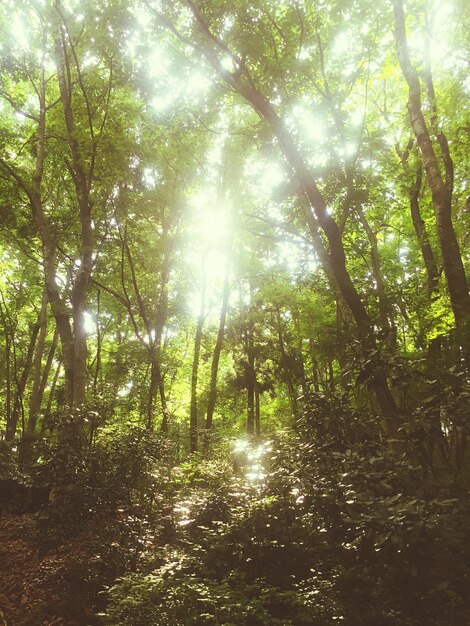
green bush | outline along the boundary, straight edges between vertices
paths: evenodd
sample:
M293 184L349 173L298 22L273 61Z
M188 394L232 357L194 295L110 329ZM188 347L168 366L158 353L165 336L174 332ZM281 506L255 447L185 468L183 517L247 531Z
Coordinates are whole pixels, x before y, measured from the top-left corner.
M84 449L82 444L63 433L61 441L43 452L39 471L44 479L53 484L52 503L41 513L41 523L44 529L45 541L49 543L60 542L86 530L93 529L97 548L110 560L122 561L120 568L134 569L138 559L159 537L171 532L172 493L173 489L172 481L174 460L173 449L170 443L158 435L141 428L131 427L125 430L119 429L102 432L90 447Z
M279 433L272 441L272 453L265 465L265 480L250 482L222 462L205 463L196 458L179 470L180 494L175 513L176 535L165 547L155 553L152 565L144 572L122 579L109 590L109 604L104 620L106 624L148 626L216 624L244 626L325 624L340 621L353 625L398 624L463 624L469 608L465 589L468 584L470 551L465 538L470 531L470 509L467 494L452 487L431 488L427 472L410 454L398 454L380 440L379 428L364 427L375 418L350 409L345 398L312 397L308 401L296 431Z

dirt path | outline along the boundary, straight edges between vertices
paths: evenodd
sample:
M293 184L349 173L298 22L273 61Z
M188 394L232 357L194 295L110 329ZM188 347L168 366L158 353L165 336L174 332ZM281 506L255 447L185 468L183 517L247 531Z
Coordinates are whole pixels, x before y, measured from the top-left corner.
M38 513L20 515L0 515L0 626L91 626L97 623L92 606L96 598L87 597L89 590L82 579L87 566L93 558L83 537L78 537L69 542L45 553L38 523Z

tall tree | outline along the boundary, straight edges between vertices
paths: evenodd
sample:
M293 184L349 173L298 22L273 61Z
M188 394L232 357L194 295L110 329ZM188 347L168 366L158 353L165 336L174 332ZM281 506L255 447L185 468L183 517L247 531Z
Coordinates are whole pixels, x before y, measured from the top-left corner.
M408 108L410 123L418 145L426 177L432 196L432 200L447 283L456 325L460 332L461 338L465 345L467 360L469 353L468 334L470 315L470 296L464 267L452 218L452 201L454 182L454 169L447 138L439 127L430 63L428 59L425 75L429 101L432 108L432 116L430 122L426 122L422 104L422 90L418 73L411 60L407 38L403 0L393 0L395 28L395 38L399 63L408 86ZM435 132L440 155L444 166L443 174L432 138L433 127Z
M231 256L231 244L229 244L229 248L226 259L223 283L222 298L217 336L212 357L208 397L205 422L205 449L208 449L210 441L210 436L213 426L213 419L217 398L217 384L219 364L220 358L222 351L225 334L230 292L230 266L232 261Z
M194 348L192 364L191 381L190 418L190 451L195 453L198 449L199 430L198 415L198 381L200 358L201 347L203 335L204 322L206 314L206 291L205 258L203 258L202 276L200 290L200 304L199 313L197 319L194 343Z
M340 231L337 224L328 210L327 203L289 130L271 102L265 97L257 86L249 69L247 59L240 54L233 53L221 37L212 31L209 23L202 11L192 0L183 3L190 9L193 17L193 39L181 33L168 17L158 12L157 17L163 26L170 29L180 40L198 50L210 64L220 77L255 110L268 127L278 142L284 156L295 176L302 194L309 201L305 205L305 219L313 238L317 239L318 226L322 229L328 242L328 255L324 256L342 296L350 309L366 352L376 350L372 323L361 298L346 267L346 257ZM384 419L384 424L387 434L396 435L400 425L399 410L390 391L385 374L381 368L368 371L371 386L374 390ZM231 71L224 68L223 58L228 58L233 68Z

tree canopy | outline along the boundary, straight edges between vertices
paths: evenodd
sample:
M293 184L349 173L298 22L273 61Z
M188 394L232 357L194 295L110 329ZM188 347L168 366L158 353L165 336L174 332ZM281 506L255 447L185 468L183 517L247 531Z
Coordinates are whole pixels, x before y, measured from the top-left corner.
M159 489L169 511L171 498L198 499L198 471L212 498L221 488L224 546L213 528L201 539L193 520L210 516L209 509L194 514L189 525L191 549L181 558L199 583L190 589L163 576L154 590L163 624L325 624L341 615L340 602L328 585L346 563L329 561L322 573L304 572L292 544L289 558L266 583L266 595L323 593L327 603L313 615L310 601L277 614L256 586L266 571L241 575L225 551L245 533L257 534L256 519L295 519L300 543L313 560L313 536L324 528L331 546L372 546L370 522L389 550L402 545L380 516L411 513L410 532L429 514L460 527L442 500L462 501L468 487L470 296L468 287L470 214L469 8L464 0L348 0L20 0L4 0L0 10L0 440L5 478L60 483L62 508L71 482L85 485L97 456L114 465L120 450L130 487L145 499L149 489ZM115 592L108 624L156 624L155 617L144 617L147 590L136 577ZM136 477L124 441L160 476L176 469L196 481L196 490L186 497L184 479ZM275 464L264 483L262 464L233 461L233 441ZM333 523L311 525L309 505L320 515L319 483ZM255 478L234 495L226 485L247 467ZM209 559L220 557L228 571L237 571L231 583L222 584ZM235 611L240 595L251 598L258 622ZM363 622L353 609L347 623L398 623L373 612ZM125 615L125 594L139 595L142 613ZM184 621L184 611L195 612L200 592L207 620ZM447 584L454 595L455 623L462 623L457 587ZM223 596L233 610L218 620L216 607ZM349 510L347 490L358 493L358 509ZM283 567L295 580L295 589L278 577ZM358 533L341 534L347 515ZM169 606L184 594L182 614ZM198 569L198 549L205 553L206 570ZM373 510L368 522L362 513L369 500ZM289 499L297 488L298 514ZM280 454L265 452L273 440ZM340 483L341 465L350 478Z

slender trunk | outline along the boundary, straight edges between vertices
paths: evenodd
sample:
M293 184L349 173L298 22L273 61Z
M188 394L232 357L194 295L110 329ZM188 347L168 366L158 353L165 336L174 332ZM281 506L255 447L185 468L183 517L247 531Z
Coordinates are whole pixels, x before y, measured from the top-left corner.
M190 452L196 452L198 448L198 420L197 397L198 371L199 367L200 353L202 341L205 312L205 292L206 288L205 281L205 275L203 275L202 281L200 301L200 309L197 322L194 346L194 352L192 369L191 384L190 420ZM203 274L205 273L203 267Z
M437 107L437 103L433 80L431 62L432 56L431 52L432 40L432 25L429 21L429 14L425 5L425 29L426 47L423 77L429 104L431 108L430 127L440 149L440 155L444 166L445 184L451 196L453 192L454 182L454 166L449 147L449 143L445 134L440 125Z
M335 351L337 360L339 365L341 385L346 392L351 381L352 374L348 367L349 360L347 353L348 339L352 333L350 314L349 310L342 298L336 298L336 334ZM330 358L333 359L333 353Z
M419 200L422 184L422 167L421 162L418 162L414 184L411 188L409 193L410 203L410 208L413 225L419 244L424 263L426 268L428 297L431 299L438 288L439 278L439 272L424 221L421 215Z
M147 404L147 428L153 429L155 425L155 411L157 395L159 396L162 413L162 419L160 429L161 433L167 433L169 426L169 418L167 402L163 381L159 353L158 355L154 348L151 352L150 373L150 379Z
M217 382L219 362L222 350L225 332L225 326L227 314L230 291L230 252L227 256L225 268L223 290L221 310L220 314L218 331L212 359L207 410L206 413L205 427L206 431L205 436L205 448L208 449L209 445L210 435L213 425L213 416L217 399Z
M166 395L163 378L161 375L159 386L159 390L160 400L162 411L162 420L160 428L160 431L166 435L169 431L169 413Z
M140 290L134 260L128 240L126 225L123 232L119 229L122 244L121 253L121 266L120 270L121 282L124 296L121 300L127 310L137 337L149 354L150 360L150 383L146 411L148 428L153 427L156 403L157 391L160 399L162 414L160 429L161 433L167 433L169 429L169 413L166 395L164 378L162 372L162 341L168 306L168 287L171 265L171 243L168 230L165 231L164 250L161 273L161 279L159 299L158 305L154 315L155 319L152 325L151 320L151 315L145 305ZM126 258L130 271L132 288L135 296L137 310L145 329L145 335L140 331L126 284L125 269Z
M36 356L37 360L35 367L37 367L39 371L35 372L28 417L27 432L31 435L35 434L36 428L37 420L47 384L58 344L58 332L56 327L53 337L51 345L49 350L44 368L42 372L40 371L41 363L39 349Z
M60 32L60 39L56 39L56 63L58 80L71 160L66 162L74 185L80 220L80 263L73 284L71 298L72 307L74 350L73 359L74 369L73 392L73 405L78 406L85 401L86 386L87 336L85 325L86 302L93 264L93 248L92 205L90 199L90 188L93 175L93 167L96 149L93 127L89 105L72 39L66 36L67 26L65 22ZM74 109L72 105L73 83L69 53L74 61L79 85L88 111L88 129L92 145L90 159L89 172L85 172L84 163L77 138ZM60 7L57 2L56 8L61 16Z
M251 352L248 358L247 387L247 413L246 430L248 435L251 436L255 433L255 391L256 385L255 368L254 370L255 362Z
M289 358L285 346L282 331L282 322L279 308L276 308L276 314L277 330L279 350L280 355L281 367L284 374L284 378L287 385L292 411L294 418L298 417L297 395L291 369L289 365Z
M85 401L86 391L86 372L87 350L87 335L85 325L85 301L83 297L75 299L72 303L73 309L74 333L74 379L73 406L80 406Z
M307 387L304 356L303 340L298 312L293 310L293 319L295 327L297 340L297 358L300 382L301 389L303 394L307 392Z
M256 361L254 335L254 324L251 313L253 304L253 285L250 278L249 283L250 307L247 312L246 306L242 306L242 314L244 318L244 337L246 360L246 368L245 373L246 377L247 407L246 432L250 437L254 435L255 429L255 389L257 381L256 378Z
M321 243L318 251L328 276L334 277L335 282L342 296L350 309L357 326L363 345L364 353L376 348L373 336L373 327L361 298L353 283L346 267L346 259L340 231L329 211L325 200L318 188L313 175L301 155L293 138L272 105L257 88L248 69L242 60L229 51L225 43L212 32L204 16L192 0L186 0L205 39L199 49L214 69L231 88L246 100L249 104L267 124L276 138L283 154L294 174L304 197L309 201L304 210L305 219L313 241L320 239L317 227L318 223L325 235L329 245L329 254L325 254ZM381 374L372 372L370 384L377 397L382 414L390 423L394 422L397 430L401 421L399 417L400 413L394 402L390 402L391 395L386 378ZM228 52L240 71L230 72L224 69L220 61ZM163 16L163 24L187 44L187 38L180 35L167 18Z
M319 370L318 362L316 354L316 349L314 340L311 338L309 338L309 349L310 357L312 372L312 379L314 391L318 393L320 391Z
M100 376L101 371L102 351L102 340L100 319L101 299L101 293L99 289L97 291L97 305L96 324L97 344L96 357L95 370L93 380L93 395L96 399L98 392L98 384Z
M7 333L5 333L5 351L6 373L6 397L5 401L6 417L7 430L14 430L9 428L9 424L11 423L11 415L12 395L11 372L11 339Z
M11 418L12 392L11 361L11 342L12 344L10 326L4 308L0 301L0 315L2 323L5 345L5 380L6 384L5 407L6 431L13 430L10 428Z
M59 360L53 378L49 392L48 396L47 403L44 413L44 417L42 421L41 428L41 437L43 436L45 431L50 427L50 420L52 412L52 405L54 398L58 380L62 366L62 362L63 361Z
M147 428L152 429L154 428L155 412L157 394L160 398L160 402L162 411L162 421L160 427L161 432L167 433L169 424L167 402L164 388L159 355L158 356L153 349L152 353L150 367L150 379L147 406Z
M259 385L256 381L255 388L255 430L257 438L259 438L261 434L260 408L260 392Z
M146 427L149 429L153 429L154 425L154 411L156 396L159 387L160 379L160 371L159 364L154 355L153 356L150 365L150 381L148 391L147 414L147 420Z
M333 360L333 356L329 354L328 361L328 378L329 388L330 392L334 393L335 389L335 380L334 375Z
M160 366L160 374L159 389L160 401L162 412L162 420L160 429L162 433L167 434L169 431L169 421L170 417L168 407L165 386L165 381L161 372L162 352L162 344L164 328L167 317L171 263L171 256L172 242L167 231L161 274L161 288L155 326L155 348Z
M20 461L22 468L27 469L30 465L33 458L33 447L36 441L36 426L45 387L52 363L53 358L57 344L57 329L55 329L51 347L43 370L42 365L42 361L44 353L47 331L47 294L43 301L43 309L41 312L41 322L40 329L34 361L33 370L33 381L29 406L28 419L21 442L20 453Z
M392 321L392 316L390 303L385 288L385 283L382 272L381 263L376 233L372 229L368 221L363 208L360 204L356 209L360 221L367 236L370 245L371 253L371 264L372 274L375 281L378 300L379 316L382 330L386 338L386 345L390 348L392 352L396 350L396 337L397 333L396 328Z
M40 79L39 109L38 136L36 154L36 165L31 187L26 189L28 194L34 223L41 239L44 274L47 295L56 323L61 342L65 376L67 402L71 407L74 403L74 381L75 375L74 352L74 341L69 309L60 293L56 280L57 271L56 252L57 242L49 227L42 203L41 189L44 167L46 143L46 88L44 71L42 69Z
M468 326L470 318L470 297L464 268L457 239L452 220L452 174L453 170L446 140L442 142L442 132L438 142L446 171L446 180L443 179L429 130L423 113L421 101L421 88L418 73L411 63L406 34L404 9L402 0L393 0L395 24L395 36L398 58L402 71L408 85L408 110L411 124L420 152L427 181L430 189L445 273L452 307L457 328L463 341L467 358L469 358ZM436 114L434 110L432 123L437 124Z
M56 249L55 244L48 236L43 241L43 255L44 269L47 293L52 312L54 316L60 339L65 378L67 403L71 406L74 406L74 383L75 373L74 350L74 341L70 313L67 305L62 298L56 282L57 265L56 264ZM38 203L33 211L36 216L38 221L48 230L45 224L44 216L39 196L37 199Z
M6 440L11 440L15 437L18 421L20 414L24 409L23 400L24 393L28 379L30 375L33 362L34 353L39 333L40 336L37 352L41 351L41 342L43 348L46 320L47 297L44 293L41 309L39 315L38 321L34 324L31 335L26 358L22 373L17 386L17 391L13 410L11 416L11 420L7 427L6 436Z

